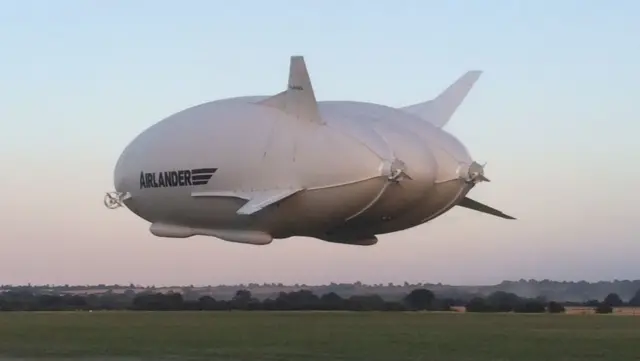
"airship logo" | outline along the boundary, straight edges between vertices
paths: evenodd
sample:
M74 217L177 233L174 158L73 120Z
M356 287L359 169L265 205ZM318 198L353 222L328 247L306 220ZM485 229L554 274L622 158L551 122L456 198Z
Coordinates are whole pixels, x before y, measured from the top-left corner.
M197 168L199 169L183 170L177 170L157 172L140 172L140 189L147 188L157 188L174 187L193 186L206 185L217 170L217 168Z

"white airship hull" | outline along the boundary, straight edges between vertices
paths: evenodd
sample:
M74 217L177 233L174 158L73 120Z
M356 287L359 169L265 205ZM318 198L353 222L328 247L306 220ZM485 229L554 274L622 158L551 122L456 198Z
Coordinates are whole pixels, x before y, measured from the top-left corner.
M190 108L164 119L143 132L126 147L116 165L114 179L116 192L107 196L108 205L124 205L140 217L151 223L150 231L157 236L168 237L213 236L227 241L254 244L269 244L273 239L304 236L340 243L371 245L377 242L376 235L403 230L431 220L457 205L464 205L465 196L477 181L486 179L465 148L457 139L417 114L416 108L397 109L375 104L343 101L317 102L302 57L292 57L288 90L271 97L241 97L214 101ZM455 102L454 111L468 89Z

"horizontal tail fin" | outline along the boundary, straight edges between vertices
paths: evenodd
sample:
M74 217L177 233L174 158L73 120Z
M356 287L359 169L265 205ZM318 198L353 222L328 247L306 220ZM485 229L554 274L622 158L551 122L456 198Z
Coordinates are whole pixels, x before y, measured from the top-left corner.
M507 219L514 220L517 219L504 213L498 210L466 197L461 200L461 202L456 205L480 212L496 216L502 218Z
M466 97L471 89L482 73L483 72L478 70L468 71L435 98L431 100L401 108L404 111L416 115L434 125L441 128L448 122L454 113Z

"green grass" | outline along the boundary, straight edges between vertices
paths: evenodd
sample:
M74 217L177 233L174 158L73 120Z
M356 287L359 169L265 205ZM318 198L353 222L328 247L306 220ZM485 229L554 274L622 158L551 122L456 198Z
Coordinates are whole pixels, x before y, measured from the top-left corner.
M368 360L497 361L611 360L615 361L640 360L640 317L604 315L545 315L416 313L230 312L77 312L32 313L0 313L0 361L8 357L87 358L105 356L155 360Z

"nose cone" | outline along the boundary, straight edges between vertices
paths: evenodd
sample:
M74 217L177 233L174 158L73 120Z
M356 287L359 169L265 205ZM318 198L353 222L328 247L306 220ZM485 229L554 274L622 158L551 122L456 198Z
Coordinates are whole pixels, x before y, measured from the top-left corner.
M118 192L128 191L130 190L123 189L127 186L125 185L126 181L126 169L125 171L127 160L127 150L125 150L120 156L114 168L113 178L115 190Z
M139 189L140 181L139 176L142 169L139 165L140 161L140 156L137 154L146 154L139 147L139 146L134 139L123 151L119 157L114 167L113 176L114 188L116 192L136 194Z

